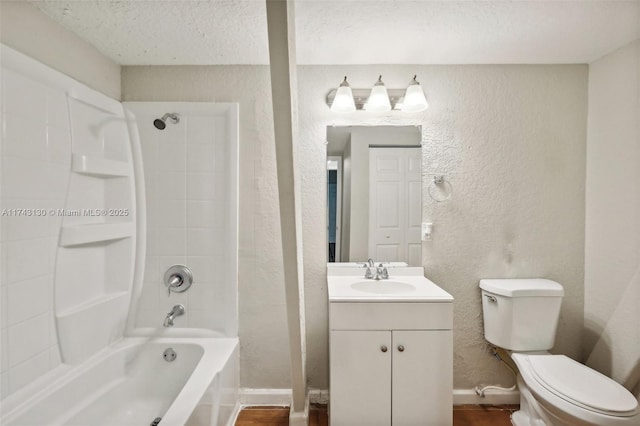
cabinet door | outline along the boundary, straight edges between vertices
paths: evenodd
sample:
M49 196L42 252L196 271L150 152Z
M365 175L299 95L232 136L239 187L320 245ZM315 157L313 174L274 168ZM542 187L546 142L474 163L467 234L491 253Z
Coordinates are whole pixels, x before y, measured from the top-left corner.
M392 376L392 424L406 426L422 425L439 426L452 425L452 330L431 330L429 331L392 331L393 349Z
M330 331L330 404L329 409L331 426L372 426L376 425L387 426L391 425L391 359L392 355L391 340L391 331Z

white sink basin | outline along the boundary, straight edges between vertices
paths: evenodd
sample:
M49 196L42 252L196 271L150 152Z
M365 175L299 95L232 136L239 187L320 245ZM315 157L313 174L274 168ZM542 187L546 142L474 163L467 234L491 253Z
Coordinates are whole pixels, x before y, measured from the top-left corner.
M327 270L328 295L331 302L434 302L451 303L454 297L423 276L424 270L420 267L401 267L389 269L390 279L373 280L364 278L363 268L329 268Z
M358 291L376 294L396 294L413 292L417 289L415 286L409 283L399 281L381 280L369 280L367 281L360 281L351 284L351 288Z

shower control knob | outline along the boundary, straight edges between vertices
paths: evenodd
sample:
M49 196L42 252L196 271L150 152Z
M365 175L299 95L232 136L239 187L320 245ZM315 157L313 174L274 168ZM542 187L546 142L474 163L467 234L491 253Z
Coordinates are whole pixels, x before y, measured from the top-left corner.
M172 265L166 272L164 276L164 283L167 289L169 295L173 292L180 293L189 289L193 282L193 273L186 265Z
M387 346L383 345L380 348L380 350L383 352L387 352L388 349Z
M400 352L404 352L405 348L403 345L399 345L398 347L398 351Z

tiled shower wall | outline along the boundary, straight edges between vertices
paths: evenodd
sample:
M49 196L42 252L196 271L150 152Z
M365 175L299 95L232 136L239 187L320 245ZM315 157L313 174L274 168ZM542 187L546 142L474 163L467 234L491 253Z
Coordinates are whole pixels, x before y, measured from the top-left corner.
M224 332L228 281L226 237L227 233L228 179L226 120L219 116L187 113L169 105L157 109L157 114L141 113L134 109L140 136L144 168L147 216L147 244L144 283L138 310L137 327L161 327L166 315L174 305L180 303L186 307L186 314L175 319L175 327L202 328ZM194 273L194 285L184 293L168 293L163 281L164 272L173 264L186 264ZM170 111L180 114L179 124L168 123L165 130L160 131L153 126L153 120Z
M40 82L6 68L3 63L2 74L2 168L0 196L1 209L1 302L1 365L0 374L2 399L3 399L61 364L55 329L53 298L54 269L57 240L62 219L51 213L51 209L63 209L70 170L71 146L70 126L66 96L63 90L49 87Z

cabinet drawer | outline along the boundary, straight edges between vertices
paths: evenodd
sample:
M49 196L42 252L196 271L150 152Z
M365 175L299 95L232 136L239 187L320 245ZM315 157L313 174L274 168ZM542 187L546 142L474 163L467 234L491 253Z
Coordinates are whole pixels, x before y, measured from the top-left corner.
M451 303L337 303L329 303L329 318L331 330L447 330L452 329L453 312Z

